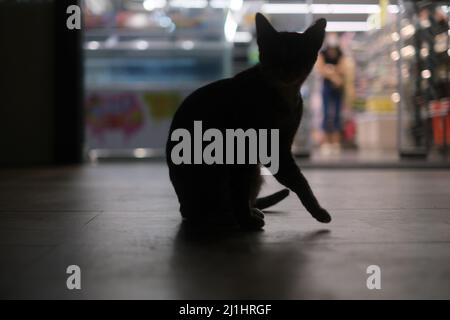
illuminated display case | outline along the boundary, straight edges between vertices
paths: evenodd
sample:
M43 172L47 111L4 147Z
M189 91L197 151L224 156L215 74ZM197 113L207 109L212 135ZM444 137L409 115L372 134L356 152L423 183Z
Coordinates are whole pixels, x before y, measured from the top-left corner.
M358 132L359 145L396 148L400 157L428 157L447 153L450 140L449 98L450 94L449 20L448 3L444 1L400 1L394 1L398 9L396 14L390 16L386 24L381 28L366 32L360 40L360 46L357 50L360 54L356 54L360 77L357 80L357 96L361 98L361 109L365 111L359 115Z
M448 1L398 1L400 10L397 25L397 32L393 33L397 46L393 54L397 63L398 71L399 94L402 98L399 104L399 150L401 156L424 156L432 155L436 152L447 154L450 138L449 102L450 93L449 20Z
M232 44L226 38L224 31L227 11L219 8L185 8L182 3L173 7L158 8L158 1L116 1L96 0L84 2L85 22L85 82L86 148L90 157L107 156L145 156L162 155L167 138L167 134L173 114L183 98L198 87L212 81L231 75L231 56Z
M197 88L212 81L231 76L257 62L258 58L254 26L254 15L265 1L191 1L85 0L84 5L85 42L85 76L86 152L94 159L98 157L142 157L162 155L172 117L183 98ZM303 30L310 21L305 13L288 18L273 18L274 27L284 30L294 27L299 31ZM305 155L309 152L309 129L306 110L303 122L294 146L295 153ZM305 104L308 109L308 84L303 87Z
M398 80L395 73L397 69L394 55L391 53L396 51L396 45L391 36L396 30L396 16L391 14L390 18L382 28L370 30L362 35L360 40L356 42L359 47L355 54L356 58L358 73L356 81L356 89L357 99L355 103L359 111L364 111L357 114L357 143L360 149L393 154L397 152L398 143L397 130L398 115L397 110L400 97L398 90Z

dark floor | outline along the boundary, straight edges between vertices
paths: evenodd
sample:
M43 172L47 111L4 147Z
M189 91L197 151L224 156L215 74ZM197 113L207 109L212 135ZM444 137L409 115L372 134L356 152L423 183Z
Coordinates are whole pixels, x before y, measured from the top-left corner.
M334 220L330 225L321 225L313 220L293 195L273 209L272 213L266 215L266 228L262 233L194 233L181 228L176 199L169 183L165 166L161 163L87 165L82 167L51 169L21 169L0 171L0 298L147 298L152 299L175 298L237 298L350 299L450 298L450 170L305 170L306 174L323 205L332 213ZM73 264L80 265L82 272L82 288L79 292L66 290L66 267ZM366 267L377 264L381 269L381 290L368 290L366 286ZM280 187L268 176L264 194Z

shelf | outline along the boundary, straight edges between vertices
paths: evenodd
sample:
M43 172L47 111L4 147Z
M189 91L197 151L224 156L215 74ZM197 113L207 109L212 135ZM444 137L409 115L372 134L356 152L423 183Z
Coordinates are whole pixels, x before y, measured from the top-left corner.
M192 51L217 51L227 49L231 49L232 45L230 43L223 41L188 41L190 40L182 41L157 41L153 40L149 41L142 40L134 41L121 41L108 45L108 42L87 42L84 46L85 50L90 53L101 52L127 51L128 52L140 53L144 55L153 53L151 51L178 51L186 53Z
M188 38L192 39L213 38L219 40L223 38L223 28L215 30L215 32L210 29L197 29L193 28L192 30L186 29L182 29L173 31L162 29L135 29L110 27L112 28L100 28L88 29L85 34L85 37L88 41L91 38L108 38L111 36L116 36L120 38L128 38L132 37L141 38L156 38L167 39Z
M135 92L150 91L191 91L201 87L216 80L206 80L204 81L173 81L164 83L160 82L156 82L128 83L113 83L103 84L87 83L85 87L87 91L131 91Z

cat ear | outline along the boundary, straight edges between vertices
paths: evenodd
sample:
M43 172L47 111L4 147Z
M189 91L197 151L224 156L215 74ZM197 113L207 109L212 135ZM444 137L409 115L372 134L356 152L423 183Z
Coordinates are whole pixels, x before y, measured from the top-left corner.
M314 46L315 50L319 50L321 47L323 43L325 36L325 31L327 23L326 19L322 18L320 19L319 19L307 29L304 33L308 38L310 43Z
M256 26L257 42L260 47L262 43L269 39L278 34L277 33L277 32L270 23L261 13L257 13L255 18L256 22Z

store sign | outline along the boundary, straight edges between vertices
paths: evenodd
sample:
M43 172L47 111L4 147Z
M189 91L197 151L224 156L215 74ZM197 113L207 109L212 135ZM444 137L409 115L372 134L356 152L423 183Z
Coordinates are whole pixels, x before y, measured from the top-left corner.
M131 136L143 126L144 120L142 109L142 107L137 96L130 93L108 94L94 93L89 95L86 101L86 123L88 128L96 138L102 139L102 136L109 131L120 131L127 139Z
M384 27L386 25L388 16L388 8L389 0L380 0L379 3L380 10L379 17L379 23L380 27Z
M380 9L378 13L374 13L368 16L367 23L368 24L369 30L380 29L384 27L387 23L388 19L388 10L389 0L380 0L379 3L379 7Z
M166 141L171 120L183 97L177 92L167 91L159 92L117 92L103 91L100 90L88 92L85 102L86 131L88 149L122 149L145 148L163 148Z

